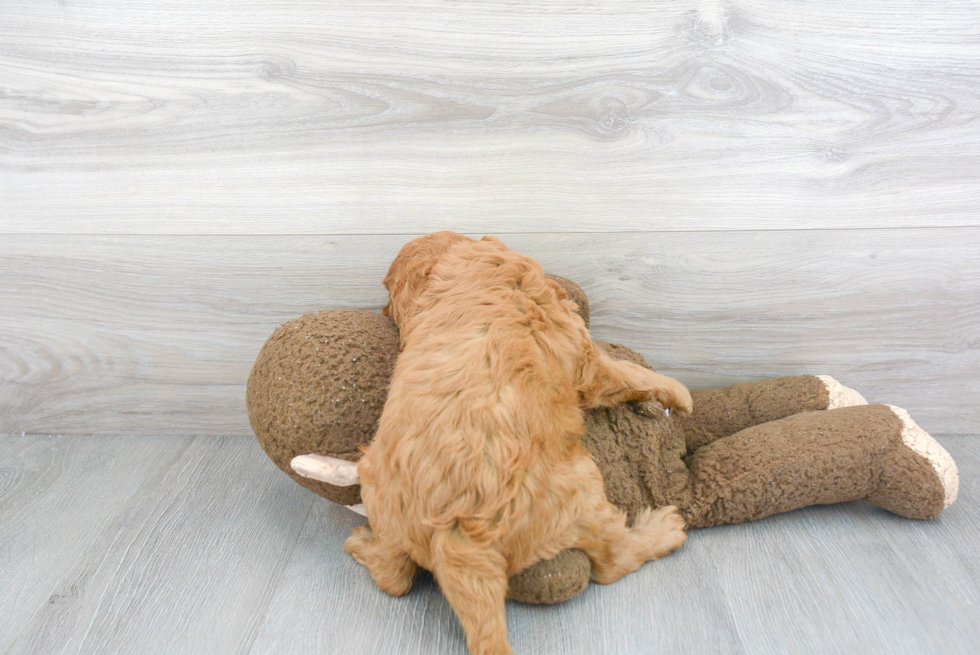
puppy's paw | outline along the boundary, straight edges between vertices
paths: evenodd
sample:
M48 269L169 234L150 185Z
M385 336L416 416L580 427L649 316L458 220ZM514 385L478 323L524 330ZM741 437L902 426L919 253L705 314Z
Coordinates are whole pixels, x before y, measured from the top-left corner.
M375 539L373 531L369 526L365 525L354 528L344 544L344 551L349 554L362 565L367 566L367 552L374 543Z
M633 529L641 534L648 547L648 559L657 559L675 550L684 544L687 538L684 520L675 506L665 506L656 509L648 508L637 517Z
M393 596L402 596L411 590L417 568L413 561L404 553L378 542L370 526L360 526L352 531L344 545L344 550L354 558L357 562L366 567L381 590Z
M682 416L690 415L693 410L693 400L690 392L684 385L679 382L672 380L672 384L668 387L658 389L654 394L657 401L661 403L664 407L668 407L672 409Z

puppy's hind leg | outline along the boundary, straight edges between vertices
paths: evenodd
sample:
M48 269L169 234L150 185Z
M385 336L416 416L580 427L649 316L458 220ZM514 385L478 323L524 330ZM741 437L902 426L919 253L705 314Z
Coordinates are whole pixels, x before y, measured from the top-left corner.
M401 596L409 592L413 585L417 567L405 552L376 538L372 529L368 526L361 526L354 529L344 544L344 550L362 565L366 567L380 588L387 593L394 596Z
M634 571L647 561L658 559L678 548L686 541L685 523L675 507L667 506L656 509L647 508L638 516L632 528L626 527L626 515L610 503L603 503L591 514L583 517L580 536L575 546L585 551L593 564L592 579L601 584L609 584Z
M488 545L479 543L459 534L455 529L435 534L433 538L433 573L443 593L460 620L466 636L469 650L472 655L514 655L508 640L505 613L505 598L507 587L506 563L504 557Z

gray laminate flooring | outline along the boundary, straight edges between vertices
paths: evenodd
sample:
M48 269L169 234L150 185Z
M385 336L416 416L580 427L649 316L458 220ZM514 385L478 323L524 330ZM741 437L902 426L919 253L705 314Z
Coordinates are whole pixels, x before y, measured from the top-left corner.
M240 437L0 436L0 653L311 653L394 654L466 653L461 627L430 577L422 577L408 596L393 599L380 592L363 569L341 551L342 541L361 518L302 489L275 468L252 439ZM607 587L594 586L562 606L508 605L508 624L516 653L980 653L980 437L955 437L940 439L958 462L961 474L960 499L936 521L920 522L901 519L863 502L808 508L749 524L695 531L683 549Z

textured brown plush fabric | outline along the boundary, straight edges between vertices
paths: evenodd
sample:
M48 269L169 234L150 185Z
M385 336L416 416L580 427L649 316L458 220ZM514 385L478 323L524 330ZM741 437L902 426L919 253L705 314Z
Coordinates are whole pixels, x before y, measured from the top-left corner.
M297 475L289 465L294 456L313 453L356 461L361 457L357 447L371 442L384 404L399 345L398 329L390 319L373 312L357 310L334 310L307 314L279 327L262 347L248 380L246 403L252 428L265 452L277 466L302 486L334 502L345 505L360 504L360 484L341 488ZM592 565L581 550L567 550L510 578L508 598L529 603L558 603L575 596L588 585ZM555 276L577 303L587 323L588 303L582 290L571 282Z
M614 407L588 410L585 417L586 431L582 438L583 445L588 449L602 472L608 500L627 513L630 524L644 508L671 504L680 506L687 503L688 491L688 473L682 458L685 454L685 436L656 403L646 403L650 416L638 412L636 406L625 404ZM596 343L613 358L627 360L649 368L648 364L639 353L622 345L603 342Z
M916 467L905 455L893 455L907 450L901 440L901 420L885 405L867 405L813 413L804 413L752 427L698 449L690 458L692 501L682 512L691 528L743 522L811 505L857 500L873 494L887 476L894 478L896 483L888 498L901 497L905 503L913 486L924 483ZM934 472L932 478L938 486L938 505L942 509L942 489ZM891 475L896 464L893 460L899 460L897 475ZM911 478L902 474L910 470L914 473Z
M943 511L945 492L939 477L929 462L922 456L907 448L896 447L886 454L881 462L881 477L877 489L865 498L866 500L903 517L915 519L931 519L937 517Z
M248 381L246 401L252 428L264 450L278 467L303 486L337 503L347 505L360 503L360 486L337 487L297 475L289 465L295 455L314 453L356 461L362 456L357 447L371 442L386 398L390 379L398 352L399 336L394 322L378 313L361 310L333 310L308 314L284 324L273 333L261 350Z
M590 308L587 296L583 290L574 282L566 278L557 275L547 274L546 277L558 283L566 292L571 300L572 300L578 305L578 313L583 319L586 327L588 328L590 324Z
M533 604L552 604L572 598L583 591L590 581L591 573L591 561L583 551L576 549L568 549L549 560L542 561L509 578L507 597L512 600Z
M825 385L815 376L804 375L778 378L759 382L741 383L718 389L703 389L692 392L695 410L689 417L676 417L680 427L686 434L688 453L716 440L753 426L780 419L795 413L822 410L828 407L829 395Z

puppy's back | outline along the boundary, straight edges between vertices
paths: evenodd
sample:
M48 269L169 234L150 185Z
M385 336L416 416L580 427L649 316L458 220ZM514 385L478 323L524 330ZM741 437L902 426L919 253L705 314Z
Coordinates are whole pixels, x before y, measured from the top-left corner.
M560 286L545 277L538 262L509 250L495 240L456 244L432 269L402 353L395 368L388 399L369 459L378 458L389 476L383 484L398 497L407 519L435 529L465 517L461 530L483 533L508 523L506 515L519 495L528 469L557 449L567 449L567 441L582 434L581 416L574 387L575 367L585 328Z

